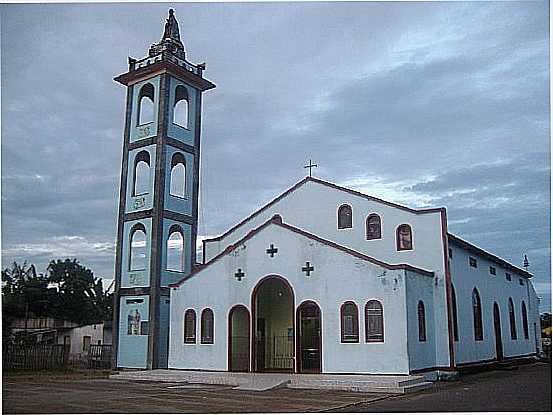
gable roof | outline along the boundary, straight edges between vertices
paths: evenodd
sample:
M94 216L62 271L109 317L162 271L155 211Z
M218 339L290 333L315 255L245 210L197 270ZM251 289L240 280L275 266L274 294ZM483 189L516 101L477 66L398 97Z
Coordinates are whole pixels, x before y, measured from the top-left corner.
M288 224L284 223L279 215L275 215L260 226L252 230L242 238L233 244L227 246L224 250L201 267L196 268L188 275L177 282L168 286L174 288L182 285L185 281L236 249L240 245L254 236L271 224L273 224L292 232L296 233L327 246L363 260L390 270L402 269L412 271L427 276L434 277L434 272L426 270L403 263L399 264L389 264L366 255L354 250L318 236Z
M312 177L307 176L303 179L269 202L248 216L243 220L229 229L221 235L216 237L204 239L204 242L218 241L224 238L244 224L264 211L308 182L313 182L319 184L363 198L372 201L376 202L412 213L417 214L435 213L445 210L443 207L437 208L414 209L365 194L336 184Z
M519 275L528 278L532 278L533 275L527 271L512 264L501 258L458 237L450 233L447 234L449 242L455 244L468 251L472 252L485 258Z

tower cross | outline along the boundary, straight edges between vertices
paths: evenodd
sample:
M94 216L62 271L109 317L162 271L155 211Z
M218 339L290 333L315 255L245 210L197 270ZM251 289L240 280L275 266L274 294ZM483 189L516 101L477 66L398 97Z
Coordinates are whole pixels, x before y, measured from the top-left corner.
M317 168L318 166L317 164L313 164L312 160L310 158L308 166L307 164L304 168L309 168L309 177L312 177L312 168Z

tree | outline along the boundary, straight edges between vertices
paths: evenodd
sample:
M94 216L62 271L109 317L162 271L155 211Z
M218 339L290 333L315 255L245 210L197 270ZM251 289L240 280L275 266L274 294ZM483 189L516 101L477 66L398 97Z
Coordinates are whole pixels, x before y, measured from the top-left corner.
M57 287L59 301L55 306L53 311L56 316L82 324L87 324L98 323L107 317L106 306L106 295L103 290L102 279L94 277L93 272L89 269L83 266L75 259L66 259L62 260L51 261L47 268L49 277L49 282Z

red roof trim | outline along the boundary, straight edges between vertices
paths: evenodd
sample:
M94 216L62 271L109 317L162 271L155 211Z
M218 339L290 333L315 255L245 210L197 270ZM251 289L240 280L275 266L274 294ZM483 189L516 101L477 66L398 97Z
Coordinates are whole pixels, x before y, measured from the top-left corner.
M478 247L450 233L447 233L449 241L463 248L482 256L499 265L509 270L527 278L531 278L534 276L532 274L510 263L505 260Z
M308 181L312 181L316 183L355 195L373 201L380 203L412 213L417 214L423 214L440 212L446 208L436 208L414 209L390 202L347 188L319 179L307 176L303 179L274 199L269 202L237 224L232 227L221 235L216 237L205 239L202 241L207 242L218 241L224 238L241 226L286 196L294 191Z
M184 282L222 257L233 251L237 247L254 236L269 225L274 224L296 233L300 234L308 238L361 259L391 270L399 269L403 269L415 272L427 276L434 277L434 272L415 267L405 263L399 264L389 264L368 256L359 252L325 239L319 237L303 230L282 222L281 218L277 215L256 228L252 230L242 238L233 244L226 247L223 251L213 258L202 267L194 270L188 275L176 283L169 285L172 289L180 286Z

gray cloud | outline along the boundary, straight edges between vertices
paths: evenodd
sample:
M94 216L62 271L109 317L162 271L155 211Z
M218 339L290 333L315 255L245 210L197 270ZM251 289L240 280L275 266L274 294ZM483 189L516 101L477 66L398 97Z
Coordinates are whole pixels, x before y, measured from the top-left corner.
M311 157L320 165L316 175L384 198L414 206L447 206L451 231L519 264L523 252L528 252L538 288L549 308L550 264L549 63L548 6L547 2L387 3L194 3L174 5L190 61L207 61L206 76L218 85L204 97L202 148L200 235L217 235L306 175L302 165ZM76 256L101 276L112 277L121 153L125 91L111 79L126 70L126 56L143 57L150 43L159 40L168 4L132 4L2 5L2 261L29 259L42 268L52 256Z

